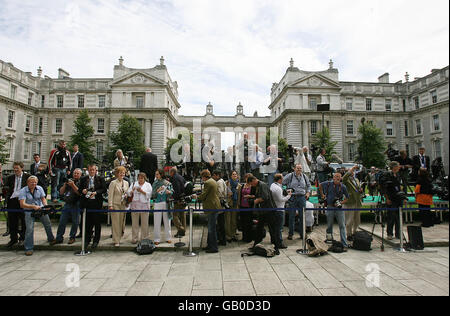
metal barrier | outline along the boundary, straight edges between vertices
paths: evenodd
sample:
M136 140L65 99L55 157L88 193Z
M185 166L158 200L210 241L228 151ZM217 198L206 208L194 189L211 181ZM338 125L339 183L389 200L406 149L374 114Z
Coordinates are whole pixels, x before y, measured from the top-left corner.
M90 251L86 251L85 247L86 229L86 216L87 210L85 209L83 210L82 223L82 247L81 251L75 253L76 256L85 256L91 254L91 252Z

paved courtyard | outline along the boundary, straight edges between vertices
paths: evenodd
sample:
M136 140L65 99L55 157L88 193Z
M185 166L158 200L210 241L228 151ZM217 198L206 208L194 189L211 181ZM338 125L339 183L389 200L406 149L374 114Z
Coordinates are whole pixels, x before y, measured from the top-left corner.
M392 246L386 245L386 252L381 252L379 240L374 241L372 252L361 252L350 249L347 253L339 254L331 253L321 258L310 258L296 253L302 242L298 240L286 241L289 248L281 251L280 255L270 259L259 257L241 257L241 252L245 252L249 245L242 243L233 243L224 248L217 254L207 254L201 251L197 257L191 258L183 256L183 250L165 249L148 256L139 256L129 251L112 251L108 250L98 251L86 257L75 257L72 251L52 251L46 250L36 251L32 257L25 257L23 250L5 251L0 249L0 295L81 295L86 296L101 295L198 296L301 296L314 295L375 296L410 295L414 296L427 295L449 295L449 247L425 249L431 253L399 253L393 250ZM196 228L196 245L205 237L200 227ZM78 287L73 283L76 270L79 270L80 283ZM322 234L325 227L321 225L314 230ZM446 231L448 238L448 224L444 224L441 229ZM110 243L107 236L104 243ZM38 223L35 228L43 226Z

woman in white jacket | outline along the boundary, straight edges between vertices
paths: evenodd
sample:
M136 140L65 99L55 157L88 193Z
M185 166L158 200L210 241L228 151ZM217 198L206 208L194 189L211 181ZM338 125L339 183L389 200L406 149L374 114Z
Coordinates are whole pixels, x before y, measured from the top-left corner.
M128 191L128 196L132 197L132 202L130 206L130 210L137 210L141 211L150 210L150 199L152 195L152 188L151 184L147 182L146 174L141 172L138 176L138 181L131 186ZM132 222L132 243L135 244L139 241L138 240L149 239L149 212L131 212ZM140 239L139 238L139 227L141 234ZM141 221L141 225L139 226L139 220Z

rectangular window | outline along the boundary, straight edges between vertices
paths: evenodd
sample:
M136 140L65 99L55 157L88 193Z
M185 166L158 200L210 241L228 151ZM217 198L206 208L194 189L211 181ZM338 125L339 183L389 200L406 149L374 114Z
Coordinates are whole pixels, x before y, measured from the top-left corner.
M348 120L347 123L347 135L353 135L354 133L354 121L350 120Z
M414 97L414 99L415 109L418 110L420 108L419 97Z
M405 137L408 137L409 135L409 128L408 121L404 121L404 127Z
M409 144L406 144L406 152L408 157L410 157L410 148Z
M366 111L372 111L372 99L368 98L367 100L366 98Z
M55 119L55 133L60 134L62 133L62 129L63 121L62 119Z
M62 95L58 95L57 98L57 108L63 108L64 104L64 96Z
M14 158L12 154L13 154L14 144L14 140L12 138L8 138L10 139L7 139L7 147L5 148L9 148L8 149L6 153L6 157L7 159L11 159L12 160Z
M142 96L136 96L136 107L139 108L143 108L144 106L144 97Z
M348 153L349 161L354 161L355 159L356 150L355 149L355 144L353 143L349 143L348 146Z
M440 131L440 124L439 115L434 115L433 118L433 127L434 131Z
M31 131L31 123L32 117L30 116L26 116L26 119L25 132L30 133Z
M436 90L435 90L431 92L431 96L432 104L436 104L438 100L437 99L437 94Z
M45 95L42 95L41 98L41 107L43 108L45 105Z
M441 147L441 143L440 140L436 140L433 142L434 158L435 159L439 157L442 157Z
M42 148L42 143L40 142L38 142L36 146L36 153L40 155L38 156L41 156Z
M403 99L403 112L406 112L406 99Z
M315 135L317 132L317 121L312 121L310 122L311 126L310 126L311 128L311 135Z
M391 112L392 110L392 100L388 99L387 99L385 103L385 108L386 112Z
M99 108L104 108L105 106L105 95L100 95L99 98Z
M421 135L422 133L422 131L421 120L419 119L420 120L416 120L416 135Z
M316 97L309 97L309 109L312 110L316 111L317 110L318 98Z
M11 99L15 99L16 97L17 87L13 85L11 85L10 97Z
M348 111L352 111L353 109L353 99L351 98L347 98L346 101L346 110Z
M96 145L96 157L98 161L103 161L104 151L104 146L103 142L97 142Z
M43 118L41 117L39 118L38 129L38 133L41 134L42 134L43 130Z
M24 141L24 160L28 160L30 157L30 141L26 141L28 140Z
M105 122L104 118L98 118L98 122L97 131L98 133L102 133L102 135L105 131L104 129L105 123Z
M33 101L33 93L30 92L28 98L28 105L31 106Z
M79 95L78 98L78 108L84 108L85 104L85 99L84 95Z
M391 121L387 121L386 124L386 135L388 136L392 136L394 135L393 126L393 122Z
M8 112L8 128L14 128L14 122L15 112L10 110Z

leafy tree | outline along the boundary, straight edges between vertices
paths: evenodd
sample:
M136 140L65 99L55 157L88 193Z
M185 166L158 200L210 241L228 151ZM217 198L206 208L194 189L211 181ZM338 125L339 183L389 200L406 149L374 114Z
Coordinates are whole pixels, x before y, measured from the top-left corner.
M337 153L334 149L338 142L336 141L332 141L330 133L329 128L325 126L322 130L316 133L312 140L314 145L316 145L319 149L321 148L325 148L326 152L325 157L327 161L331 161L332 159L332 155Z
M7 163L8 159L7 160L8 154L8 150L10 150L6 147L7 145L7 140L3 137L2 136L0 131L0 162L3 164Z
M125 156L129 156L126 153L132 151L133 153L134 163L136 168L139 169L141 157L145 151L144 140L145 135L138 120L130 115L124 114L119 121L118 131L110 133L111 145L109 149L109 157L112 162L115 158L115 153L118 149L122 150Z
M370 123L364 122L358 127L358 132L360 137L358 141L358 151L357 160L361 162L364 167L369 168L373 166L380 168L383 168L386 164L386 158L384 154L386 149L386 145L384 139L383 131Z
M82 110L73 124L73 134L70 138L70 149L73 145L78 144L80 152L84 155L85 161L85 165L92 163L96 161L96 159L93 153L93 149L95 145L95 141L91 140L94 134L94 128L90 125L91 119L88 114L88 110Z

